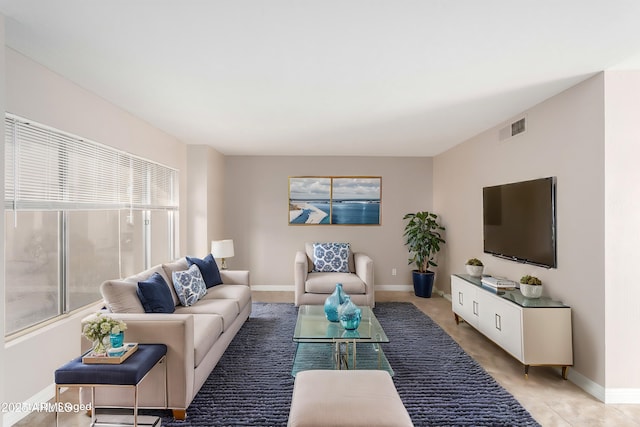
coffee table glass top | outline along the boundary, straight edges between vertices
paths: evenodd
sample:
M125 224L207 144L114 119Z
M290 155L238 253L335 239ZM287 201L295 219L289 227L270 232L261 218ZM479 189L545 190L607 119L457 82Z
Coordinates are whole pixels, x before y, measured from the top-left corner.
M299 309L293 341L297 343L297 347L291 374L296 377L297 372L313 369L375 369L386 370L392 377L394 373L387 359L380 344L389 342L388 338L371 309L365 306L361 307L362 313L362 320L357 330L346 330L337 322L331 322L326 319L323 306L302 305Z
M333 342L337 339L348 339L357 342L387 343L390 341L370 308L366 306L360 307L362 311L362 319L359 327L355 330L345 330L339 322L331 322L326 319L323 306L304 305L299 307L298 316L293 338L294 341L300 343L310 343Z

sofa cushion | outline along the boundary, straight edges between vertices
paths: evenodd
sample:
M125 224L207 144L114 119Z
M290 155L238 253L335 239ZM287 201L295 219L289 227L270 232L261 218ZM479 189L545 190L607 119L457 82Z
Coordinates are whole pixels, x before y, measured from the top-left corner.
M251 301L251 291L249 286L240 285L222 284L208 289L206 295L202 298L203 300L212 299L230 299L238 301L239 312Z
M137 274L124 279L114 280L108 280L101 284L100 291L107 307L111 312L118 313L145 313L144 309L137 294L138 282L146 280L155 273L160 274L168 284L168 280L160 264L149 269Z
M223 320L221 316L217 315L199 315L197 316L193 316L194 320L194 368L198 367L200 363L209 352L223 331Z
M173 284L181 304L184 306L190 306L194 304L206 294L206 287L199 268L194 263L188 270L182 271L174 271L172 274Z
M204 299L197 302L197 304L187 307L177 306L175 312L179 314L217 314L223 317L223 331L227 330L238 316L239 312L237 301L230 299ZM199 316L193 316L196 318Z
M348 294L364 294L366 290L364 282L356 275L351 273L317 273L309 273L305 285L305 292L321 294L331 294L335 289L336 283L342 283L344 291Z
M146 280L138 282L137 294L146 313L172 313L175 311L175 307L171 293L165 280L159 273L155 273Z
M187 262L190 266L194 264L198 266L203 276L206 287L209 288L221 284L222 282L217 264L211 253L205 257L206 258L201 259L193 257L186 257Z

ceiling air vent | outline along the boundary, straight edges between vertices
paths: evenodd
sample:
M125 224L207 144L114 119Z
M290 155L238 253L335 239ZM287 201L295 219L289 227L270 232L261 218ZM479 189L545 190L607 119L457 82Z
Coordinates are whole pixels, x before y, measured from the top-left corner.
M526 117L523 117L518 120L503 128L499 129L499 137L500 141L502 141L509 138L526 132Z

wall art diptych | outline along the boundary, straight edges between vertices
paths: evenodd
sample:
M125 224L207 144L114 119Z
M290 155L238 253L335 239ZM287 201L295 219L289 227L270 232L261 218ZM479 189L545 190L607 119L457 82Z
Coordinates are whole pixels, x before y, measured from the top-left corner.
M301 176L303 177L289 177L289 225L381 225L381 177L361 176L333 176L325 177Z

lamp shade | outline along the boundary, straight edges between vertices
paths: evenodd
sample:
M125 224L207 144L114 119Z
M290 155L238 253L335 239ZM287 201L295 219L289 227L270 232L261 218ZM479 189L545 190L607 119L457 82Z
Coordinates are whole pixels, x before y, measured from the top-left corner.
M229 258L234 256L234 245L232 239L225 239L227 240L212 241L211 246L211 252L214 258Z

